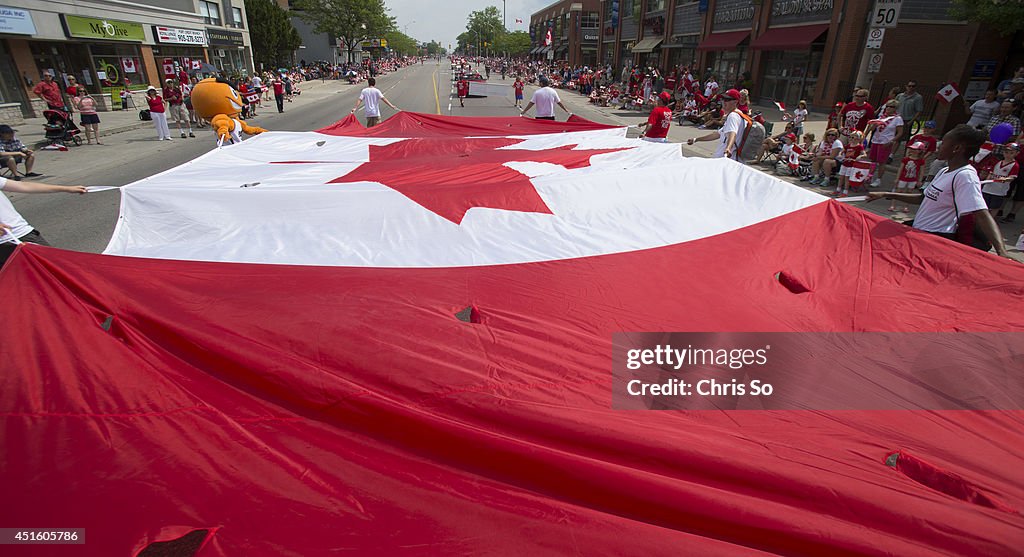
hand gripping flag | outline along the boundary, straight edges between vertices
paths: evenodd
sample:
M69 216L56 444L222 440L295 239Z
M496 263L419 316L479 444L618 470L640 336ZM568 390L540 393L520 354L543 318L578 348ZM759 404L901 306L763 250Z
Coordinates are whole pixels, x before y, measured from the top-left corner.
M954 83L949 83L940 89L936 94L936 98L948 104L954 99L960 95Z

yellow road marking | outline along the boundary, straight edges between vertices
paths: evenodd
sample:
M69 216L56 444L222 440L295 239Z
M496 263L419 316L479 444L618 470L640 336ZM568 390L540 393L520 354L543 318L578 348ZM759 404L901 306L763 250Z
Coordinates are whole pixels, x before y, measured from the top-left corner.
M436 70L432 75L432 79L434 87L435 98L436 108L436 114L440 115L441 114L437 89L437 83L436 78L437 72Z

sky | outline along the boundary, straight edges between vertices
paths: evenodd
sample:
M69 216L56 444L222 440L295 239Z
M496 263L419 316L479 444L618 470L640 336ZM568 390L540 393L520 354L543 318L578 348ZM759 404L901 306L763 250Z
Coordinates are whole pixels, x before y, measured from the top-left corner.
M400 31L405 32L408 24L408 35L421 42L436 40L446 49L449 44L456 48L456 37L466 29L467 18L472 11L480 11L489 6L496 6L500 12L502 8L502 0L384 0L395 20ZM555 0L505 0L506 26L510 31L527 31L530 15L555 2ZM518 25L514 23L516 18L522 19L524 23Z

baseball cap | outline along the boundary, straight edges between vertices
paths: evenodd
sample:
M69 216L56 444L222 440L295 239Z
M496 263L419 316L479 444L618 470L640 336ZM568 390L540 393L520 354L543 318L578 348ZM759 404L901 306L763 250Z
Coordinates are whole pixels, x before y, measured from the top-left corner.
M1021 145L1017 143L1011 143L1013 142L1004 145L1004 149L1006 148L1013 149L1019 151L1021 150ZM0 126L0 133L4 133L3 126Z
M913 143L908 146L908 149L913 149L917 150L921 149L925 149L927 148L925 144L922 142L918 141Z
M147 94L148 92L149 91L156 91L156 90L155 86L150 85L147 89Z
M797 138L795 134L791 133L787 134L784 137L794 141L796 141Z
M924 128L936 128L937 126L937 122L933 120L929 120L924 123Z
M0 134L11 133L15 132L14 131L14 130L11 126L4 124L0 124Z
M658 98L664 102L666 103L670 102L671 98L671 95L667 92L663 92L659 94Z
M740 96L739 91L735 89L730 89L721 95L724 100L739 100Z

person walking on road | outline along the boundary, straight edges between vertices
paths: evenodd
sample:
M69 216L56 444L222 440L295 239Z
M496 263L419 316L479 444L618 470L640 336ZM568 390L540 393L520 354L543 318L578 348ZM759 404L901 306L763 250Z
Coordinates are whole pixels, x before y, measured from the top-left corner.
M274 79L272 85L277 108L279 113L284 113L284 99L285 91L283 81L279 77Z
M34 229L14 207L6 195L0 194L0 268L14 251L19 243L25 242L48 246L50 245L38 230ZM46 184L39 182L17 181L10 181L0 176L0 191L18 193L52 193L61 192L85 194L87 189L83 186L66 186Z
M709 134L688 140L686 144L691 145L699 141L719 141L719 145L714 155L715 158L730 158L734 160L739 160L739 146L738 142L742 140L743 134L747 123L737 110L740 94L736 89L730 89L719 96L722 102L722 111L726 116L722 126L714 132Z
M554 109L556 105L562 108L571 117L571 112L563 105L556 91L550 87L550 80L545 76L540 76L539 81L541 88L535 91L526 107L521 111L521 115L525 115L532 107L536 105L536 119L541 120L555 120Z
M184 106L184 95L181 88L175 83L173 79L166 79L163 91L163 96L168 106L168 112L166 115L175 119L181 138L186 138L186 133L182 125L184 123L188 131L188 137L195 137L191 127L191 123L188 118L188 113Z
M375 87L376 79L372 77L367 80L368 86L362 90L351 112L354 114L361 104L365 104L366 124L367 127L374 127L380 123L380 108L379 103L383 102L396 111L401 110L387 100L381 91Z
M513 84L514 93L515 97L515 106L518 108L522 108L523 94L524 85L520 77L518 75Z

